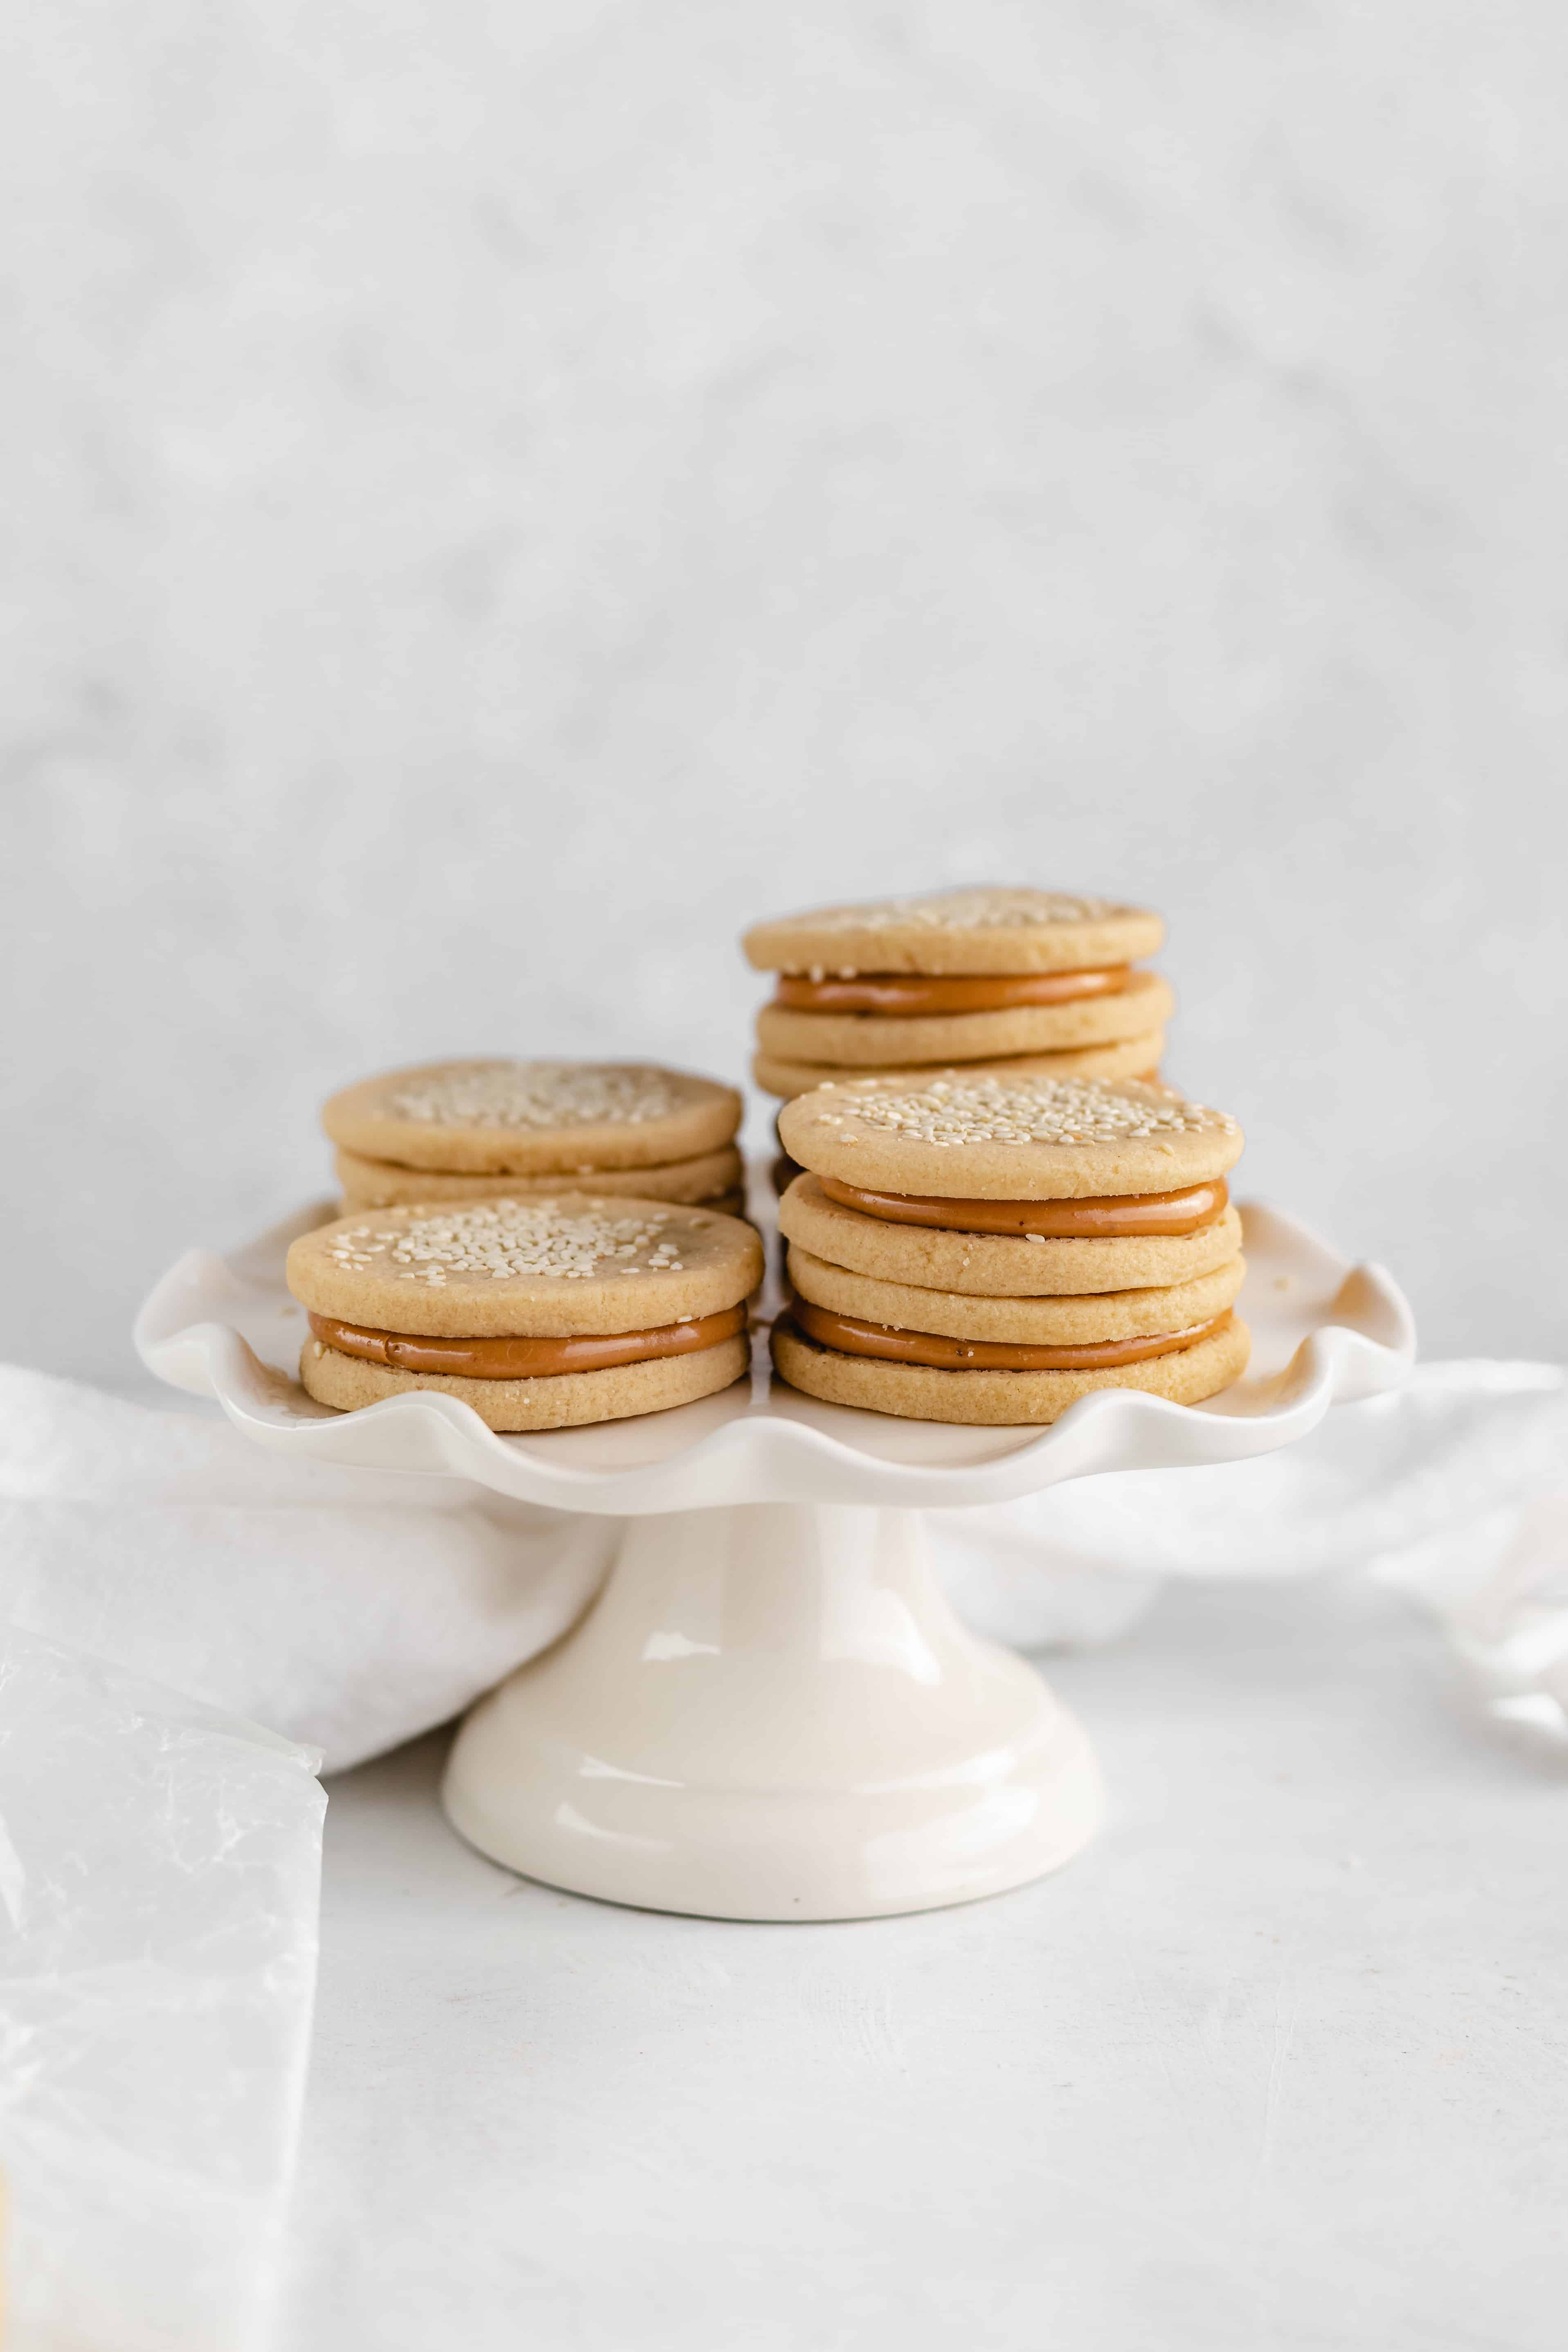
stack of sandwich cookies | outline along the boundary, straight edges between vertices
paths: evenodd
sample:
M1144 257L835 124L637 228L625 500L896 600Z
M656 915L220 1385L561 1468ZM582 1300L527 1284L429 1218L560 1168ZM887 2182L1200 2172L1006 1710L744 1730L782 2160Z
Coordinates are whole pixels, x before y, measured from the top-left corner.
M888 1080L828 1087L790 1103L779 1116L785 1147L805 1170L780 1203L793 1304L773 1335L775 1367L789 1383L816 1397L910 1417L959 1423L1046 1423L1094 1389L1127 1386L1192 1404L1224 1389L1246 1369L1249 1335L1231 1310L1244 1276L1239 1224L1224 1180L1243 1149L1236 1121L1159 1087L1132 1080L1058 1080L957 1074L917 1091Z
M774 998L758 1013L753 1076L769 1092L789 1097L836 1077L900 1076L956 1065L1004 1066L1013 1074L1042 1076L1152 1076L1158 1066L1173 999L1164 979L1134 964L1161 945L1164 925L1153 912L1098 898L1026 888L985 887L812 911L756 925L743 936L744 953L754 967L778 974Z
M322 1125L336 1146L336 1171L348 1210L552 1193L574 1181L593 1191L740 1211L743 1204L743 1166L733 1140L742 1115L742 1098L733 1087L656 1066L489 1059L442 1063L394 1071L346 1089L323 1107Z
M288 1255L288 1285L310 1318L299 1368L305 1390L321 1403L351 1411L412 1390L437 1391L468 1403L492 1429L512 1433L609 1421L682 1404L726 1388L748 1370L747 1301L763 1276L762 1244L751 1225L708 1210L618 1195L563 1193L552 1196L347 1216L296 1240Z

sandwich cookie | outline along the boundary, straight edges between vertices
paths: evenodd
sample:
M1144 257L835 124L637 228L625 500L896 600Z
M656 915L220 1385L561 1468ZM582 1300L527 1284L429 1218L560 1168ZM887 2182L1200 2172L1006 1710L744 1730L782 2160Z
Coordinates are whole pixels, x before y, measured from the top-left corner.
M417 1205L342 1218L295 1241L288 1255L287 1283L310 1318L299 1370L307 1392L322 1403L350 1411L414 1389L456 1395L497 1431L538 1430L618 1419L688 1402L727 1387L748 1370L747 1301L763 1276L763 1247L752 1227L710 1210L618 1194L563 1193L449 1206Z
M1134 1081L1003 1080L991 1074L951 1073L919 1091L888 1080L827 1087L785 1106L779 1125L787 1151L804 1169L780 1203L795 1300L773 1331L774 1365L786 1381L816 1396L916 1418L984 1423L1049 1423L1082 1394L1118 1385L1194 1403L1226 1386L1245 1370L1250 1340L1232 1308L1243 1277L1239 1224L1224 1180L1243 1149L1236 1121L1161 1087Z
M386 1073L340 1092L324 1106L321 1123L337 1149L337 1169L349 1209L551 1192L574 1180L601 1189L682 1202L725 1202L744 1185L740 1158L733 1142L742 1109L737 1090L699 1076L650 1065L487 1059L433 1064Z
M1044 1056L1055 1076L1148 1075L1156 1070L1173 1000L1163 978L1133 966L1162 943L1163 922L1150 910L1073 894L996 887L820 909L753 926L742 943L752 966L777 973L774 998L757 1014L755 1077L770 1090L790 1096L836 1075L897 1075L954 1064L999 1063Z

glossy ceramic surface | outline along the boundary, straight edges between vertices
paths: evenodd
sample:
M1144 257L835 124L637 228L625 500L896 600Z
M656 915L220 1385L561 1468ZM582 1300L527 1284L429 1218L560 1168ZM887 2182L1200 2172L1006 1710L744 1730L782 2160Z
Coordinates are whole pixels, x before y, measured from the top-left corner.
M1103 1809L1099 1775L1084 1736L1022 1658L971 1636L957 1622L925 1567L919 1513L855 1506L750 1505L633 1519L609 1581L582 1626L472 1710L451 1752L444 1794L450 1819L474 1844L521 1872L581 1892L652 1907L755 1919L817 1919L870 1916L957 1902L1020 1884L1068 1859L1094 1832Z

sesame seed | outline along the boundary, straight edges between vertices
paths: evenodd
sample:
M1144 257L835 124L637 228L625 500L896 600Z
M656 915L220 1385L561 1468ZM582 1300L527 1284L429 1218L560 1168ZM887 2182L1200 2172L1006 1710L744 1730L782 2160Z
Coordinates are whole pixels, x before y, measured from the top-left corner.
M397 1117L426 1125L497 1127L536 1130L586 1125L638 1125L667 1117L679 1108L679 1097L668 1074L647 1066L498 1060L439 1070L394 1089L386 1104Z
M582 1279L628 1273L685 1270L676 1242L659 1238L659 1229L670 1223L670 1213L613 1215L603 1206L584 1208L547 1198L488 1202L416 1216L397 1213L383 1226L361 1229L366 1236L351 1254L333 1244L328 1256L352 1272L374 1271L397 1280L441 1287L450 1276L499 1281L511 1276Z
M936 1081L925 1089L900 1094L877 1093L874 1082L862 1092L852 1085L853 1118L863 1126L889 1136L943 1149L991 1144L1099 1144L1157 1139L1160 1150L1171 1153L1170 1135L1206 1132L1236 1133L1237 1122L1229 1116L1131 1080L993 1078ZM836 1138L846 1148L861 1140L851 1133Z
M793 919L817 931L879 929L908 927L945 930L1045 926L1100 919L1126 911L1111 900L1082 894L984 886L814 911ZM811 978L820 978L820 969L813 969Z

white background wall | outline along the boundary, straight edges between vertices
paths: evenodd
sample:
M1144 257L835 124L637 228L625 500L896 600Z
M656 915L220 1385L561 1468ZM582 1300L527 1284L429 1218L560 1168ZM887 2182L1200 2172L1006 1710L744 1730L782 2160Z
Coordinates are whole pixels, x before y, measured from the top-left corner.
M1298 0L1236 9L1191 0L547 5L24 0L34 63L0 89L6 255L4 953L8 968L5 1350L59 1369L120 1374L134 1298L182 1245L235 1236L319 1184L318 1097L371 1066L450 1050L627 1051L739 1073L757 987L731 945L743 919L813 898L991 877L1122 891L1164 907L1182 1012L1168 1070L1245 1118L1247 1179L1406 1277L1433 1350L1562 1352L1563 716L1563 14L1547 0Z

